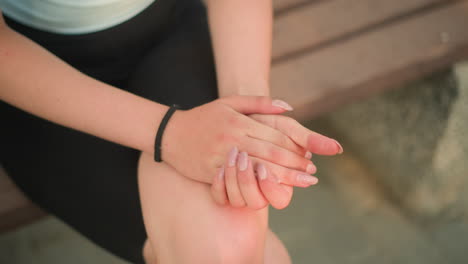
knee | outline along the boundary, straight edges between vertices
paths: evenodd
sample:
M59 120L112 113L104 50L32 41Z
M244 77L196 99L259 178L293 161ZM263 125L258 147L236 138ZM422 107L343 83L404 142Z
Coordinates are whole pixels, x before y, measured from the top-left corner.
M232 229L229 233L225 233L223 237L218 237L218 241L215 241L218 253L217 258L212 262L215 263L231 264L238 263L262 263L264 253L265 241L265 232L252 226L247 225L237 229Z
M155 264L157 263L156 259L156 255L155 255L152 247L149 241L150 240L146 240L142 251L143 258L145 262L145 264Z
M258 264L263 263L265 248L265 243L267 228L267 223L258 217L235 217L229 218L229 217L218 219L220 222L204 237L199 238L199 241L192 241L190 250L186 248L188 251L187 258L180 263L196 263L219 264L236 264L240 263L251 264Z

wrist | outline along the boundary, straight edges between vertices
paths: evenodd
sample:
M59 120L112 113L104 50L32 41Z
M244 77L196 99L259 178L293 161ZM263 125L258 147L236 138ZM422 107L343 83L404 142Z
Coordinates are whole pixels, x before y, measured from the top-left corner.
M145 133L139 133L138 134L136 130L135 133L140 135L141 145L138 149L154 157L155 143L155 138L159 127L165 114L169 108L168 106L152 102L151 101L151 105L144 111L140 112L139 118L134 120L136 124L141 124L145 129L141 129Z
M184 134L185 130L183 126L185 122L179 120L183 119L184 113L185 111L180 109L176 109L168 121L163 134L160 144L160 152L162 160L163 161L172 166L172 162L180 155L179 150L183 148L180 147L180 141L181 137L188 137Z
M175 105L171 105L168 109L159 125L155 138L154 153L154 160L157 162L162 162L162 139L167 125L175 111L179 109L179 106Z
M265 80L260 80L256 81L240 81L227 83L223 84L221 82L218 86L219 97L224 97L234 95L262 96L270 96L270 89L269 82Z

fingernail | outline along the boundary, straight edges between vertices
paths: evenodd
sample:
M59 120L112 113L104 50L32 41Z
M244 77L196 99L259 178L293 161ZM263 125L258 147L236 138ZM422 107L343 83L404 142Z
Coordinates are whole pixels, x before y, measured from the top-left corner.
M285 101L277 99L276 99L272 101L272 105L278 107L282 108L288 111L292 111L293 110L292 106L285 102Z
M238 150L237 147L235 147L231 149L228 156L228 166L231 167L235 166L238 154Z
M237 162L238 169L241 171L245 171L247 169L248 165L248 154L245 152L240 152Z
M307 174L300 174L297 176L297 180L302 183L304 183L309 185L313 185L317 183L318 181L318 179L317 178Z
M258 163L256 167L257 177L261 180L263 180L267 178L267 175L266 168L263 164L259 163Z
M306 172L310 174L312 174L316 172L316 166L312 164L308 164L306 168Z
M222 166L219 170L218 174L218 178L219 180L223 180L224 176L224 166Z
M305 158L307 159L311 159L312 155L313 154L309 151L308 150L305 154Z
M343 153L343 149L342 146L337 142L339 141L334 140L334 141L338 147L339 149L338 154L342 154Z

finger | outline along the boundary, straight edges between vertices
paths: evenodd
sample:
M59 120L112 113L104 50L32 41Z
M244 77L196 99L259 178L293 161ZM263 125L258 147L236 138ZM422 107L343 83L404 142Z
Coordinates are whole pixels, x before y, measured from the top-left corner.
M247 152L240 152L238 160L238 172L237 170L238 183L243 197L246 203L249 208L257 210L266 207L268 203L263 195L260 190L254 172L252 163L248 156Z
M238 112L244 114L250 114L254 113L265 114L278 114L293 110L291 106L285 102L281 100L274 100L270 97L266 96L244 96L236 95L234 96L229 96L218 99L218 101L229 106Z
M303 171L312 174L316 172L316 168L311 160L307 159L303 156L288 150L280 147L270 142L248 137L242 143L241 148L245 149L252 156L264 159L282 166L289 168Z
M259 182L260 189L268 201L274 208L279 209L283 209L288 206L291 200L292 196L292 188L289 186L287 186L280 184L274 174L270 173L265 166L261 163L257 163L256 167L256 171Z
M268 161L254 157L250 157L256 163L261 163L265 165L271 173L277 177L279 182L288 185L298 187L308 187L314 185L318 183L318 179L313 176L298 170L290 169Z
M305 149L294 142L292 138L291 138L286 134L276 129L258 122L250 118L249 119L250 123L247 129L247 135L252 138L260 139L261 140L270 142L280 147L284 148L305 157Z
M278 130L277 126L276 125L277 120L281 118L282 117L278 115L258 114L250 114L249 117L260 123L261 123L270 127ZM286 148L300 155L302 155L307 159L311 159L312 155L310 151L303 147L299 145L291 139L287 133L288 131L279 131L288 137L294 144L289 143L286 143L290 145Z
M273 128L276 129L276 123L278 115L258 114L251 114L253 115L249 115L249 117L263 124ZM303 155L305 158L310 160L312 157L312 153L303 147L299 145L290 138L291 140L294 144L289 147L289 146L286 148L300 155ZM282 132L283 134L289 137L283 130ZM288 144L290 144L289 141Z
M330 155L341 154L343 150L342 146L335 140L315 132L308 129L292 118L280 115L250 115L251 118L258 121L269 125L287 135L298 145L314 153L322 155Z
M227 194L229 202L233 207L245 207L246 204L239 188L237 180L237 170L236 165L238 157L238 150L235 146L229 153L228 161L226 165L225 172L225 178Z
M225 171L224 166L222 166L219 170L217 174L214 178L211 187L211 193L216 203L220 205L226 205L228 201L227 198L225 183L225 175L224 177Z

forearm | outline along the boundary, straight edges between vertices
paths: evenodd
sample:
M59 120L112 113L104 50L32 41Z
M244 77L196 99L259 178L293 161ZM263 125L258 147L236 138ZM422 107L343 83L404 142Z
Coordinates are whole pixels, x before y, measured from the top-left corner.
M155 131L167 107L103 83L87 76L74 69L38 45L3 25L0 16L0 99L23 110L58 124L72 128L114 142L133 148L152 153Z
M218 89L220 97L236 94L243 95L269 95L269 80L272 34L272 0L206 0L207 4L210 28L215 55L218 83Z

